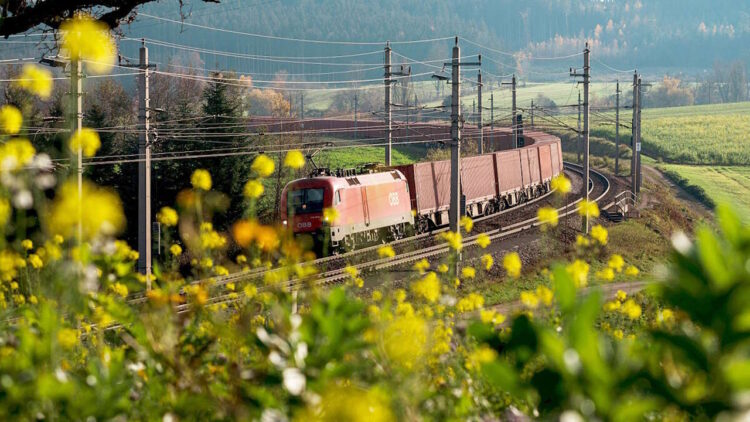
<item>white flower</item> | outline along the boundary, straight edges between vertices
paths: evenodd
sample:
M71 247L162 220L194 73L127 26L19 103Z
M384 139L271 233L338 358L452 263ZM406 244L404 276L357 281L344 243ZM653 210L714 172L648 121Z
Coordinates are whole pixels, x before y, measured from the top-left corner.
M13 198L13 203L16 208L21 209L28 209L32 207L33 203L33 198L31 192L25 189L16 193Z
M298 368L286 368L283 372L283 384L286 390L291 394L296 396L300 394L304 391L306 383L306 379L304 375Z

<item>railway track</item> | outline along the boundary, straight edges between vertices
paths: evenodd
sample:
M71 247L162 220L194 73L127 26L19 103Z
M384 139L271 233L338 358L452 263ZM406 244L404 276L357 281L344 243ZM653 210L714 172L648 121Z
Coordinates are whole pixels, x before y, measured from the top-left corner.
M450 251L450 247L444 244L436 244L416 251L406 252L397 255L391 258L380 258L356 264L351 266L361 272L376 271L407 265L424 259L446 254ZM486 234L492 241L501 239L535 228L541 224L536 216L525 220L465 237L462 242L465 249L476 247L476 240L480 234ZM298 290L308 286L325 286L341 283L351 276L342 268L337 268L303 279L295 279L282 283L281 287L288 290ZM598 203L608 195L611 185L606 176L595 170L591 169L592 179L588 188L590 197L594 196L593 201ZM241 291L213 296L208 301L207 305L218 305L239 301L243 295ZM577 206L583 197L557 209L559 216L564 218L577 213ZM565 163L567 169L582 175L581 166L571 163ZM178 313L189 311L191 305L186 303L176 306ZM496 214L475 219L475 224L496 217L501 214ZM252 277L247 273L234 281L242 281ZM431 233L432 237L447 230L442 229ZM535 202L545 198L540 196ZM319 262L328 258L323 258L314 262ZM376 249L382 245L370 247ZM599 183L595 183L593 179L597 179ZM531 201L525 205L532 205ZM263 290L265 286L258 289Z
M316 268L329 267L324 274L334 273L341 274L346 265L356 259L363 263L356 265L365 265L378 259L377 252L384 244L377 244L341 254L320 258L299 264L304 267L312 266ZM448 231L450 227L444 226L433 231L397 240L388 244L396 250L396 257L415 254L412 249L419 247L423 252L425 247L433 251L438 242L440 234ZM211 281L211 286L220 288L230 283L236 283L254 279L260 279L269 273L282 271L282 269L255 268L250 270L237 272L224 276L213 277L209 279L200 279L191 281L190 286ZM493 221L507 215L520 214L550 198L553 192L551 191L541 196L514 207L489 215L473 219L475 224ZM127 297L127 303L135 305L143 303L147 300L144 292L137 292ZM570 164L571 168L566 169L582 176L582 172L577 164Z

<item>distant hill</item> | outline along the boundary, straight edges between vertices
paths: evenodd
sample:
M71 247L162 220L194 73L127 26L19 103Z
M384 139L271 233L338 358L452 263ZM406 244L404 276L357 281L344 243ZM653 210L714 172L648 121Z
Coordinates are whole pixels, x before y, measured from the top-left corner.
M537 56L565 55L581 50L584 38L594 42L594 56L613 66L626 68L695 69L710 68L716 60L750 60L750 2L727 0L596 0L467 0L456 2L425 0L231 0L215 5L193 1L185 4L182 10L187 16L186 22L231 30L305 39L332 41L340 40L369 41L422 39L458 35L496 49L512 52L528 52ZM206 48L258 55L319 56L378 50L384 46L350 46L269 40L189 27L185 27L141 17L128 30L129 34ZM292 73L322 73L332 67L265 62L249 63L242 58L202 56L207 65L229 66L238 70L272 73L282 69ZM451 41L393 47L403 54L416 59L449 57ZM141 12L180 20L177 1L164 1L144 8ZM511 66L516 64L515 58L493 53L465 42L463 55L483 50L487 57ZM536 61L532 65L543 68L560 67L567 69L571 61L552 63ZM484 68L508 74L514 69L488 61ZM382 57L375 55L355 58L362 63L381 63ZM164 48L159 54L175 54L177 50Z

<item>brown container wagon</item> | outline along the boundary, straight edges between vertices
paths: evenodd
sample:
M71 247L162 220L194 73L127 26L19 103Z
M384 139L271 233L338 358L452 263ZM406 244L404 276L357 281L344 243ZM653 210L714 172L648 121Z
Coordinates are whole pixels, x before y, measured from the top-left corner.
M465 214L473 217L490 214L537 197L550 190L550 180L562 170L559 138L551 137L542 142L521 148L462 158L461 165L461 188L465 203ZM450 160L396 166L406 177L418 232L422 232L448 224L448 213L450 205Z

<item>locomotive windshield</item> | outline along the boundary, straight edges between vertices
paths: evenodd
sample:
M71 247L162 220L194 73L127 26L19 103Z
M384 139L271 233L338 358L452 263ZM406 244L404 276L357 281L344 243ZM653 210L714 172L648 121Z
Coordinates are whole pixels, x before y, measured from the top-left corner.
M294 190L288 191L288 213L296 215L322 212L324 208L324 188L307 188L309 189Z

